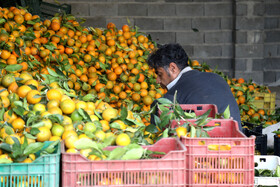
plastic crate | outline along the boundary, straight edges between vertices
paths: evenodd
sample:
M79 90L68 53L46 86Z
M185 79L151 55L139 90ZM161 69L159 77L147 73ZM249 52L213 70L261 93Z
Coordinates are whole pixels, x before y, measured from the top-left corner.
M13 6L21 5L21 0L5 0L7 1L2 0L1 2L0 0L0 7L1 7L5 8L3 7L8 8L10 7Z
M255 150L256 150L262 155L267 155L267 135L265 134L263 134L253 131L254 130L244 129L244 134L248 137L252 136L252 135L256 137L255 142Z
M186 164L185 159L185 154L186 148L178 139L170 138L163 138L153 145L143 147L149 150L164 152L167 154L163 155L155 155L155 159L135 160L113 160L91 161L78 153L65 153L64 145L62 144L62 187L87 186L110 186L110 184L115 187L120 186L124 187L129 186L154 186L161 187L165 186L180 187L185 187L185 169ZM112 150L117 146L112 146L107 149Z
M212 118L216 117L215 116L218 112L217 106L213 104L182 104L180 105L183 110L187 112L194 112L197 116L202 115L208 111L209 110L211 110L209 115L207 116Z
M274 135L274 155L279 156L280 156L280 137L279 137L276 135Z
M19 186L23 186L42 187L40 186L49 187L59 187L60 171L60 161L61 147L62 146L58 145L54 153L40 156L36 160L31 163L18 163L4 164L0 164L0 186L3 187ZM47 141L43 149L51 143ZM35 155L39 156L40 152Z
M40 16L42 20L51 18L57 13L63 13L70 14L71 12L71 5L67 4L56 4L45 2L44 2L41 0L20 0L21 2L21 6L29 8L28 9L30 13L38 15Z
M242 120L242 127L246 126L251 130L258 133L262 134L262 132L263 126L260 124L255 124L247 122L243 122Z
M215 116L218 112L217 106L213 104L180 104L180 107L186 112L194 112L196 115L197 116L203 115L205 113L209 110L211 110L209 115L207 116L212 118L216 117ZM160 110L159 112L159 116L161 114Z
M213 119L208 122L207 126L217 126L212 130L208 132L208 133L211 138L192 138L182 137L181 140L186 147L186 185L189 186L243 186L254 186L254 163L255 137L253 136L249 138L239 131L237 122L233 120L221 119ZM191 123L195 124L195 120L190 120Z
M43 1L40 5L40 7L41 15L45 18L49 18L53 17L56 13L63 13L70 14L71 12L71 5L67 4L60 4L62 5L55 4L44 2Z
M259 156L255 156L254 158L254 162L257 163L257 167L254 168L257 169L264 169L275 170L278 164L279 166L280 164L280 159L278 156L274 156L270 155L266 156L261 155ZM280 177L255 177L254 182L255 186L260 186L258 185L265 186L269 186L273 185L280 186Z
M276 96L276 92L272 92L274 93L255 93L254 96L255 98L258 97L258 100L255 99L252 103L256 106L257 109L261 109L268 110L270 113L275 111L275 104Z

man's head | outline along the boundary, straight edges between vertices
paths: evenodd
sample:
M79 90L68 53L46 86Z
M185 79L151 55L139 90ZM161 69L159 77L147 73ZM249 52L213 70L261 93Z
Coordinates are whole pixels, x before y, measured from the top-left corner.
M157 83L161 84L162 87L166 87L169 83L175 79L181 71L183 69L188 66L188 57L186 53L182 47L178 44L167 44L162 46L161 46L153 53L149 56L148 61L150 67L155 68L157 75Z

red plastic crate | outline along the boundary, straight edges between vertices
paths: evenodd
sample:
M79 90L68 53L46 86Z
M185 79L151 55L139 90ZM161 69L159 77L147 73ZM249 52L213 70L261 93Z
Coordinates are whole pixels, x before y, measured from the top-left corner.
M181 140L187 149L186 154L186 186L229 186L233 187L242 186L254 186L254 161L255 139L254 135L249 138L239 131L237 122L233 120L221 119L213 119L208 122L206 126L217 126L212 130L208 132L208 133L211 138L190 138L182 137ZM190 120L191 123L195 124L195 120Z
M155 159L135 160L113 160L91 161L78 153L65 153L64 143L62 143L62 187L91 186L112 186L116 187L120 186L124 187L133 186L156 186L161 187L165 186L180 187L184 187L186 178L185 177L186 162L185 161L185 153L186 149L180 140L172 138L163 138L153 145L143 147L149 150L163 152L167 153L164 155L155 155ZM112 150L117 146L112 146L107 149Z
M180 106L184 111L189 112L194 112L196 115L197 116L203 115L205 113L210 109L211 110L209 115L208 116L208 117L213 118L215 118L215 116L218 112L217 106L213 104L180 104ZM161 114L160 110L159 113L160 114Z

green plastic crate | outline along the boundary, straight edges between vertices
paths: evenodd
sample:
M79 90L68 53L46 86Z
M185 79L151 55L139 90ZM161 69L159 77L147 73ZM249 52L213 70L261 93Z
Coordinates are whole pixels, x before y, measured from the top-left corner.
M258 100L254 100L252 103L256 106L257 109L261 109L268 110L270 113L275 111L276 92L272 92L274 93L258 93L254 94L254 97L258 97Z
M18 163L4 164L0 164L0 187L19 187L17 186L40 187L42 186L47 187L58 187L60 183L59 184L60 174L60 165L61 147L59 143L56 150L53 154L45 155L38 157L34 162L30 163ZM43 149L51 143L52 142L46 142L45 146ZM39 151L36 156L40 154Z

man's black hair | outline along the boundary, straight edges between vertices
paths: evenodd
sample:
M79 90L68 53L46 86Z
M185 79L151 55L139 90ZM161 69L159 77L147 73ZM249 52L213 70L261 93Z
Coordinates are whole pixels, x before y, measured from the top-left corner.
M180 44L166 44L158 47L158 49L149 56L148 61L149 66L156 69L159 67L167 67L172 62L176 63L176 64L180 70L181 70L188 66L188 57L185 51Z

